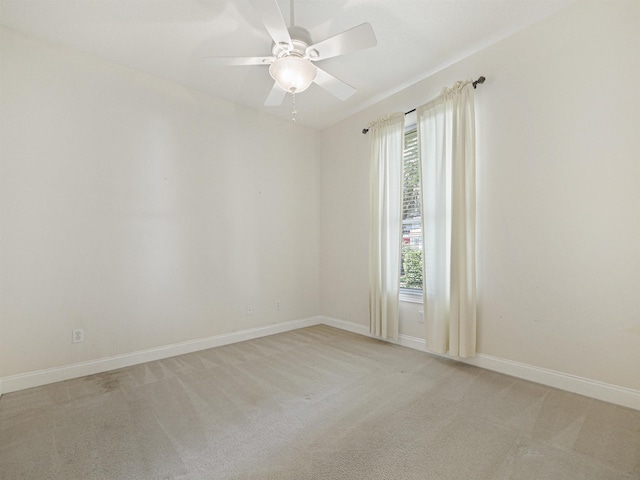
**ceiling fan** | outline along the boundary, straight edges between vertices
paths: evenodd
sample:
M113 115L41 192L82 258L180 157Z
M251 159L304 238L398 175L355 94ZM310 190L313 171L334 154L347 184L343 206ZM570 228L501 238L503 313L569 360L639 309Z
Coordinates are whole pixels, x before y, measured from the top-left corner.
M293 0L289 0L291 12L290 18L291 26L287 27L276 0L249 0L273 40L271 55L256 57L203 57L207 62L215 66L239 66L268 65L270 74L275 82L265 102L264 106L281 106L287 93L297 94L305 90L314 82L341 100L345 100L355 93L356 89L315 65L316 62L358 50L375 46L377 41L370 23L365 23L314 44L309 33L304 27L295 26Z

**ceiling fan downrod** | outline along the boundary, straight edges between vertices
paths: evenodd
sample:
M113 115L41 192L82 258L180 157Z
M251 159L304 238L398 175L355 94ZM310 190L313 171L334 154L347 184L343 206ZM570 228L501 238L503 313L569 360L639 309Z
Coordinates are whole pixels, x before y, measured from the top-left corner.
M294 0L290 0L290 27L292 27L295 25L294 6Z

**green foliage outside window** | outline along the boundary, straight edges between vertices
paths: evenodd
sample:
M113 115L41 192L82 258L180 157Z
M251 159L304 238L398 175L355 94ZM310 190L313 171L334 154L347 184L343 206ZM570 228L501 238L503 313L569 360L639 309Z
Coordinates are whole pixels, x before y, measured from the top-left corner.
M422 258L422 250L416 249L409 246L403 246L403 271L404 275L401 278L400 283L403 288L416 289L422 289L423 287L422 281L423 277Z

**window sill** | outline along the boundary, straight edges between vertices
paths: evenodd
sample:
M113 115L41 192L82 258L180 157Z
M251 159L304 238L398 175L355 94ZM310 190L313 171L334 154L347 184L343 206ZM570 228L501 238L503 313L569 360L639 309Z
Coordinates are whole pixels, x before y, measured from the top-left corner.
M405 302L423 304L423 290L400 289L400 293L399 298L400 301Z

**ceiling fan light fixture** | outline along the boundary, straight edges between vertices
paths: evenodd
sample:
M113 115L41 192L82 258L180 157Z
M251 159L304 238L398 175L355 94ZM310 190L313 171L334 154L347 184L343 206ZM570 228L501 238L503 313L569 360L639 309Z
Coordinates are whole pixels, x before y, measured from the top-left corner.
M270 75L283 90L290 93L299 93L307 89L316 77L317 69L308 59L290 55L277 59L270 65L269 70Z

